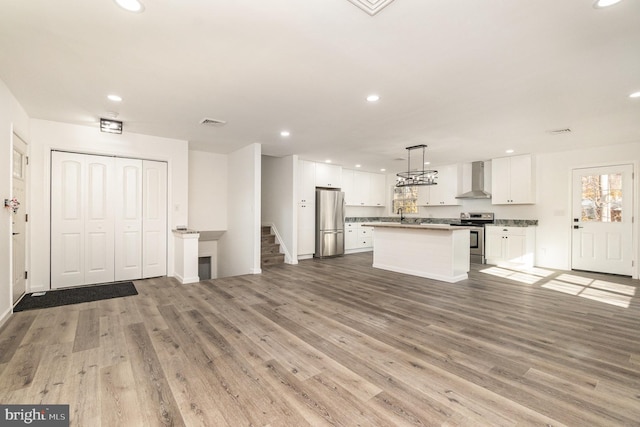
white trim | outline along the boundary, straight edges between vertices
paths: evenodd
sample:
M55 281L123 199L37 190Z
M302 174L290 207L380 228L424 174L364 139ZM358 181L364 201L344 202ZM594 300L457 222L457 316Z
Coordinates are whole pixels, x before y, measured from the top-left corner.
M12 316L13 312L13 305L11 305L0 317L0 331L3 328Z

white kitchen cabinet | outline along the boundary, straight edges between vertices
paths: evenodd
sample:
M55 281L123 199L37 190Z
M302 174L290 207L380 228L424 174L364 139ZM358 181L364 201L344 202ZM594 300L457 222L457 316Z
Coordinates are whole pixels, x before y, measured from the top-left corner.
M357 196L354 182L354 178L355 170L343 169L342 168L341 189L345 194L344 199L346 206L351 206L356 205Z
M341 188L341 182L342 170L341 166L323 163L316 163L315 172L315 187L322 187Z
M535 231L535 227L515 227L493 226L485 226L485 256L487 264L492 264L508 266L521 266L532 267L534 263Z
M516 156L492 159L492 204L531 204L535 203L535 194L533 170L533 163L531 155Z
M298 203L315 203L315 191L316 169L316 163L304 160L300 160L298 170Z
M356 204L362 206L371 206L370 187L370 174L366 172L356 171L354 174L354 184L356 195Z
M418 186L418 197L417 204L420 206L444 206L461 205L461 200L455 197L461 193L462 174L462 170L459 164L441 166L434 169L438 171L437 185L427 186Z
M350 222L345 224L345 250L349 253L363 252L372 250L373 246L373 227L366 227L359 223Z
M315 253L315 203L298 203L298 258L308 258Z
M370 198L372 206L377 206L381 207L386 205L386 176L382 174L372 173L370 176Z
M385 191L386 175L351 170L347 169L342 169L342 189L345 193L345 203L349 206L376 206L380 207L385 206Z
M349 250L356 249L358 242L358 229L359 227L357 223L345 223L345 251Z

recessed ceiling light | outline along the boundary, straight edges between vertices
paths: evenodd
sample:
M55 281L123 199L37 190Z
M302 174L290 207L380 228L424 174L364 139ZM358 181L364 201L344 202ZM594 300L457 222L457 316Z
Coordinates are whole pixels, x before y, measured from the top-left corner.
M509 149L505 151L508 155L509 154L514 153L514 150L513 149Z
M325 160L325 163L329 163L333 162L329 159Z
M383 168L379 170L382 172L385 172L386 170L387 169Z
M615 5L616 4L620 2L622 0L598 0L593 4L594 8L604 8Z
M429 165L431 163L427 161L428 162L424 162L425 165Z
M355 166L356 168L360 168L362 166L360 164L356 164Z
M128 11L138 13L144 11L144 7L143 5L140 1L136 0L115 0L116 3L122 8Z
M372 95L367 96L366 100L369 102L375 102L379 100L380 99L379 95L375 94L370 94Z
M122 101L122 97L119 96L114 94L110 94L106 97L111 101L116 102L120 102Z
M286 131L281 131L280 134L282 137L286 137L290 136L290 132L285 130Z
M630 98L640 98L640 91L636 92L635 92L629 95Z

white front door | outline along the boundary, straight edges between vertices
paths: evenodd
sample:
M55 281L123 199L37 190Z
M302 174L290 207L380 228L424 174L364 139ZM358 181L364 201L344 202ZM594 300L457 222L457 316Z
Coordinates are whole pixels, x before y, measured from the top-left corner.
M12 198L15 198L20 204L16 212L12 214L12 281L13 285L12 290L13 303L16 303L21 296L26 292L26 205L27 158L27 144L14 134L13 143L13 167Z
M572 269L624 275L632 275L632 245L633 165L618 165L613 166L579 169L573 170L572 245Z

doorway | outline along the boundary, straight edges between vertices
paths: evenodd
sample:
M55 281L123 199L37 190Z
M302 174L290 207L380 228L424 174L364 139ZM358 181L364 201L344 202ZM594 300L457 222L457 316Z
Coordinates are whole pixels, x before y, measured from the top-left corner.
M25 293L26 289L27 274L26 269L26 203L27 181L28 177L27 168L28 163L27 150L27 144L18 136L14 132L13 137L13 161L12 184L12 198L16 199L20 204L16 211L11 214L12 222L12 293L12 297L14 305Z
M572 198L572 269L631 276L632 272L633 189L633 164L601 167L573 169Z

